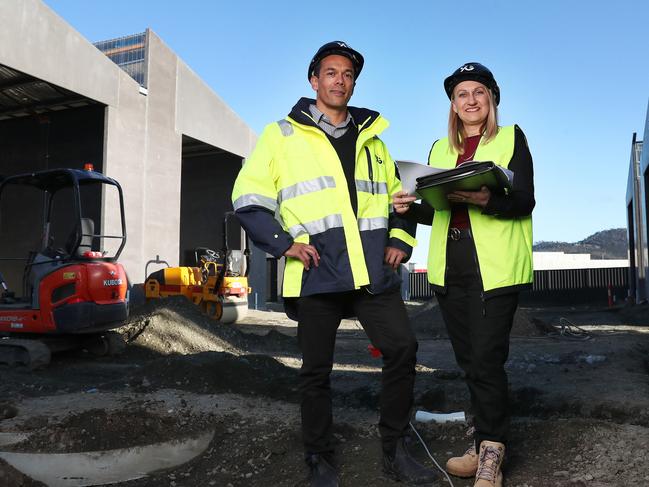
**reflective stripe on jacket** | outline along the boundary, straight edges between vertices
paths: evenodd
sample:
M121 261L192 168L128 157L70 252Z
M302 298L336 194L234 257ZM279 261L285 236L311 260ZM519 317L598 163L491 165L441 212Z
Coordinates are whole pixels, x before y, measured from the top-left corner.
M477 263L483 285L484 297L529 287L533 278L532 255L532 216L516 218L501 218L497 216L482 214L481 209L473 205L468 205L468 212L476 251ZM428 261L428 279L436 290L443 291L445 287L446 267L446 248L451 214L451 210L436 210L434 216L432 225ZM486 144L482 139L473 158L477 161L491 161L506 168L513 157L515 134L514 126L500 127L497 136ZM434 145L429 156L429 165L442 168L450 168L455 167L458 155L445 138L437 141Z
M256 147L238 175L232 195L233 205L241 223L256 246L280 258L294 241L314 245L320 255L320 264L306 272L300 259L287 258L284 272L283 297L292 297L351 290L366 286L375 294L399 286L400 278L384 261L385 247L389 245L404 250L409 257L415 243L413 225L392 211L391 198L401 187L396 167L385 146L378 136L389 124L377 112L349 107L355 122L349 129L359 131L356 146L355 184L358 204L358 214L353 213L347 182L337 153L325 134L311 118L308 107L312 100L302 99L287 118L268 125L260 137Z

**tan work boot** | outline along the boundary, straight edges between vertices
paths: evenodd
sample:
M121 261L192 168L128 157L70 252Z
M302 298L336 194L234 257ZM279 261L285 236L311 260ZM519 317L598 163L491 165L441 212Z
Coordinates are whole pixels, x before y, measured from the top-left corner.
M485 440L481 442L480 446L478 464L478 469L476 475L476 481L473 487L502 487L503 483L503 476L501 470L502 463L504 458L505 448L504 444Z
M478 468L478 455L476 451L475 444L472 444L462 456L450 458L446 464L446 471L451 475L463 478L475 477Z

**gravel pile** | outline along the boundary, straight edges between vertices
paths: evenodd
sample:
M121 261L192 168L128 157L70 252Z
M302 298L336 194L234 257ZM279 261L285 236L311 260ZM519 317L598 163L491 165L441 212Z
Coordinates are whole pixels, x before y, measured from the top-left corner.
M119 330L130 344L157 354L167 355L176 354L193 354L208 351L228 352L235 354L253 351L271 353L276 350L297 352L298 348L295 339L272 330L263 336L243 332L235 325L226 325L215 321L202 313L198 307L180 295L158 300L153 300L133 310L128 324Z

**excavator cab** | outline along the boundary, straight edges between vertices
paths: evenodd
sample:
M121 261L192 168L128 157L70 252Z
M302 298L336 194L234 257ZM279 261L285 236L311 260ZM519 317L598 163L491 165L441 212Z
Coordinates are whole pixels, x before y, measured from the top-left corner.
M83 170L69 169L55 169L6 177L0 184L0 362L4 362L2 352L13 346L14 361L34 366L31 349L39 348L38 344L59 349L72 348L89 339L106 336L107 330L123 325L128 316L128 280L124 269L117 261L126 243L125 215L122 189L117 181L87 167ZM102 197L106 199L108 211L101 212ZM2 274L5 268L12 278L5 280ZM41 234L35 246L32 237ZM108 227L112 231L100 231Z

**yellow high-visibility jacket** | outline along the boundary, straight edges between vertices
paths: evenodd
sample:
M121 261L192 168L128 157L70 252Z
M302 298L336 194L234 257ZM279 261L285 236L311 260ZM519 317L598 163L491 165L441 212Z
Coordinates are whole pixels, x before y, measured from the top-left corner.
M484 297L529 288L533 278L532 255L532 214L513 218L507 218L496 215L486 214L479 208L473 205L467 205L473 239L475 244L477 264L482 281ZM428 280L436 291L443 292L445 287L446 267L446 250L451 214L450 210L435 210L432 225L428 261ZM516 126L500 127L495 138L485 144L482 139L472 159L479 161L491 161L503 167L508 167L514 152L516 130L524 138L521 130ZM458 154L450 145L446 137L435 142L429 156L429 165L442 168L452 168L456 166Z
M287 257L283 283L283 297L294 297L353 290L366 286L371 293L378 293L400 286L400 278L384 261L385 247L390 246L404 250L409 257L416 242L414 226L392 211L392 195L401 189L398 171L385 145L377 136L389 125L376 111L347 107L355 123L348 130L358 130L356 145L355 183L358 207L356 215L352 209L346 177L336 151L327 137L311 117L308 106L315 101L303 97L288 117L265 127L252 154L239 173L232 194L233 206L242 225L255 245L279 259L294 241L314 245L320 256L319 266L305 271L301 260Z

